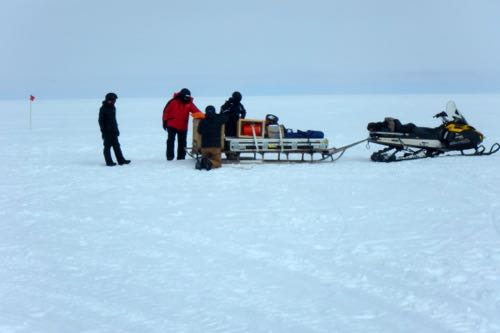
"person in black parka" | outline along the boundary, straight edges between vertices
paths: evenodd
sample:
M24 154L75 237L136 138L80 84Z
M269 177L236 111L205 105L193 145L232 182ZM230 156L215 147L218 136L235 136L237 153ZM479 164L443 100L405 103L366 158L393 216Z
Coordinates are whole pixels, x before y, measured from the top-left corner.
M205 119L201 120L198 126L198 132L201 136L201 148L202 158L197 161L196 165L196 169L204 169L208 170L221 167L221 135L222 127L227 120L227 114L217 114L215 108L211 104L205 108Z
M131 161L124 158L121 149L118 139L119 133L118 125L116 119L116 112L115 103L118 97L113 93L108 93L106 95L99 112L99 118L98 120L102 136L104 148L103 152L105 160L107 166L115 166L116 164L113 160L111 154L111 148L112 146L117 160L119 165L129 164Z
M225 125L225 136L230 137L237 137L237 124L239 119L244 119L246 116L246 111L244 107L241 103L242 97L241 92L235 91L232 95L221 107L221 113L226 114L228 118Z

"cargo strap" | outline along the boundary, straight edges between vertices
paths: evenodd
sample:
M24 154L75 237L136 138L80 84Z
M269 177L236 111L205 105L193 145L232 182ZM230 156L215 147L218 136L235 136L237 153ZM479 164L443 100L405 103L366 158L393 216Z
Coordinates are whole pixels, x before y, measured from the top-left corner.
M255 159L256 158L256 154L259 153L259 149L257 140L255 128L254 124L251 124L252 133L254 141L256 152L254 155Z

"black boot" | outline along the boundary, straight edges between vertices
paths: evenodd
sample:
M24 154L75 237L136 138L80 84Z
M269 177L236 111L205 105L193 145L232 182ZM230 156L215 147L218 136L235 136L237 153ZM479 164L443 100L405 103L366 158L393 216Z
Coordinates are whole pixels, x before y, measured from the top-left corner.
M115 153L116 158L119 165L129 164L131 161L124 158L121 148L119 144L115 144L117 145L113 145L113 149Z
M201 162L201 167L202 169L206 169L207 171L211 170L212 166L212 162L208 159L207 158L203 158Z
M208 171L212 169L212 163L211 161L207 159L205 167L207 171Z
M195 165L195 169L200 170L202 170L203 169L202 164L202 159L198 157Z

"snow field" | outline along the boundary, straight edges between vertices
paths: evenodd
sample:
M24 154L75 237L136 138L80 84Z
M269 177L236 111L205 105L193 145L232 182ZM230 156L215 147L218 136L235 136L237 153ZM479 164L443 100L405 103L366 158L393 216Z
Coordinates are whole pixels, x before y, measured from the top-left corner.
M132 160L131 166L104 167L97 116L100 100L35 101L32 131L28 129L27 103L14 101L0 102L0 155L0 319L0 332L461 332L500 332L500 176L498 170L500 154L487 157L451 157L387 164L369 162L369 155L382 147L358 145L333 164L231 164L210 172L194 170L194 160L165 162L165 134L161 126L161 112L167 99L119 99L116 106L124 155ZM447 99L454 99L468 121L486 135L485 145L500 141L498 128L500 95L417 95L387 96L350 95L340 96L243 97L249 118L262 118L268 113L276 114L288 128L323 130L333 146L344 145L366 137L366 123L391 116L423 126L436 126L439 122L431 117L444 108ZM202 109L209 104L222 105L224 98L199 98L194 101Z

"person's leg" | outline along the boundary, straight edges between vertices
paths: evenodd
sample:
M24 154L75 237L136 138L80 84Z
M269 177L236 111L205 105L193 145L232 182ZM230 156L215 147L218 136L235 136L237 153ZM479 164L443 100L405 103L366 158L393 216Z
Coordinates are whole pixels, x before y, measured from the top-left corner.
M112 144L110 143L110 139L108 136L104 136L103 140L104 150L103 148L103 153L105 160L106 165L108 166L112 166L116 165L113 160L111 154L111 150Z
M201 156L198 156L197 159L195 166L195 169L200 170L201 170L204 168L204 164L206 159L206 153L205 148L200 148L200 152Z
M177 159L180 160L184 160L186 155L187 137L187 131L177 131L178 141Z
M123 155L119 141L117 136L113 136L110 141L111 146L112 145L117 162L121 165L130 163L130 160L126 160Z
M230 137L236 137L237 135L237 121L230 119L225 124L225 136Z
M208 158L209 154L208 148L201 148L200 151L203 159L204 158Z
M211 157L210 159L212 163L212 168L220 168L221 166L221 150L222 149L218 148L213 147L215 148L210 148Z
M200 170L203 169L210 170L212 164L210 159L212 155L211 154L210 148L201 148L202 158L201 156L199 168Z
M221 148L210 147L208 148L202 148L202 154L203 158L206 162L201 165L208 170L221 167Z
M237 121L232 120L228 120L225 124L225 136L228 137L237 137L237 133L238 125ZM229 148L226 143L225 146L225 155L228 160L238 160L239 158L239 153L235 152L231 152L230 153Z
M166 156L167 160L172 160L174 159L174 155L175 137L177 132L176 129L169 127L167 129L168 133L167 144Z

